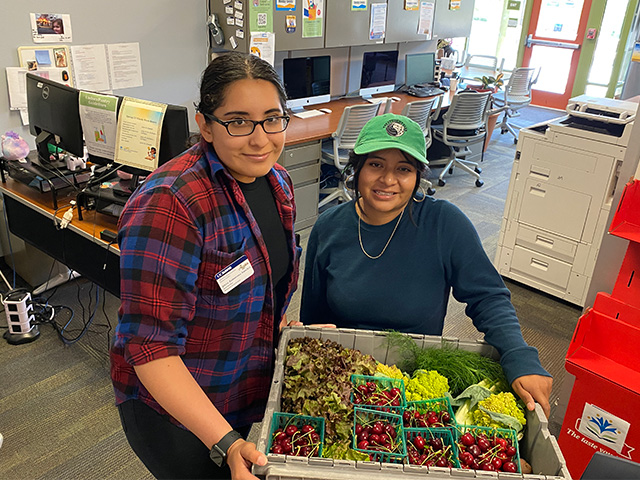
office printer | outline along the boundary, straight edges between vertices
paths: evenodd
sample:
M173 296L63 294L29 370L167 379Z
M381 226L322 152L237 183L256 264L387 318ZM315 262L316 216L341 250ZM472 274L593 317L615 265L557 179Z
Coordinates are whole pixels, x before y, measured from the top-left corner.
M569 100L566 110L566 116L528 128L535 131L543 132L549 129L554 132L576 136L610 144L624 146L628 145L638 105L637 103L611 99L594 97L586 95L580 95Z

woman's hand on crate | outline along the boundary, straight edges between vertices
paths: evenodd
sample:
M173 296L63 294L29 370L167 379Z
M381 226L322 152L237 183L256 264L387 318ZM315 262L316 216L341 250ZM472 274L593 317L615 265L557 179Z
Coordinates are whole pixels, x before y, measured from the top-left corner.
M540 404L547 418L550 416L550 409L549 398L552 388L552 378L547 376L537 375L525 375L515 379L512 385L513 389L525 403L528 410L534 411L536 402Z
M280 325L280 330L286 327L300 327L305 325L302 322L293 320L289 322L287 319L285 314L282 318ZM336 328L336 324L311 324L310 327L332 328Z
M233 480L258 480L251 472L251 464L263 466L267 464L267 459L265 455L257 450L255 444L242 439L239 439L228 448L227 463L231 471Z

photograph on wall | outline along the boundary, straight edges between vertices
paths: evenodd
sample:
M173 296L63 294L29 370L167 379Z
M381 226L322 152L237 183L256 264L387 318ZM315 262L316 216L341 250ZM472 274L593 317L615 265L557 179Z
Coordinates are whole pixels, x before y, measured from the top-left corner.
M45 43L68 42L72 42L72 31L70 18L70 14L46 13L31 13L30 18L31 22L32 36L34 43Z

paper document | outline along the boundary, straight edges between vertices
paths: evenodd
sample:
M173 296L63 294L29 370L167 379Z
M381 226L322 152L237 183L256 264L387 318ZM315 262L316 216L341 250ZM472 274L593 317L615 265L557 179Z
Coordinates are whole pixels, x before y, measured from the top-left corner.
M26 84L26 73L28 72L27 68L17 67L6 67L6 72L9 96L10 103L9 104L11 110L26 109L27 107Z
M138 87L143 85L142 76L139 43L129 43L111 44L107 45L109 67L111 79L111 85L113 89Z
M109 69L107 59L107 52L104 44L93 45L71 46L71 54L73 62L76 84L77 89L84 89L99 92L107 92L111 90Z
M80 91L79 96L79 110L83 132L85 137L85 144L89 154L113 160L115 155L115 151L117 128L117 120L116 116L118 99L114 96L97 94L84 91Z
M120 108L117 129L115 162L140 169L150 172L157 168L162 124L167 105L159 103L125 97Z

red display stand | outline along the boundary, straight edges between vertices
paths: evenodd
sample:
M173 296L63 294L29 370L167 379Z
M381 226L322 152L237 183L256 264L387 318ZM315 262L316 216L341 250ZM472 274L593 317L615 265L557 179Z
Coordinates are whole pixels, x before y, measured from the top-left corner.
M580 478L593 454L598 451L638 462L640 458L640 181L636 180L627 185L611 225L610 233L631 240L611 295L601 292L597 294L593 307L580 318L566 356L565 368L575 379L558 441L572 477Z

